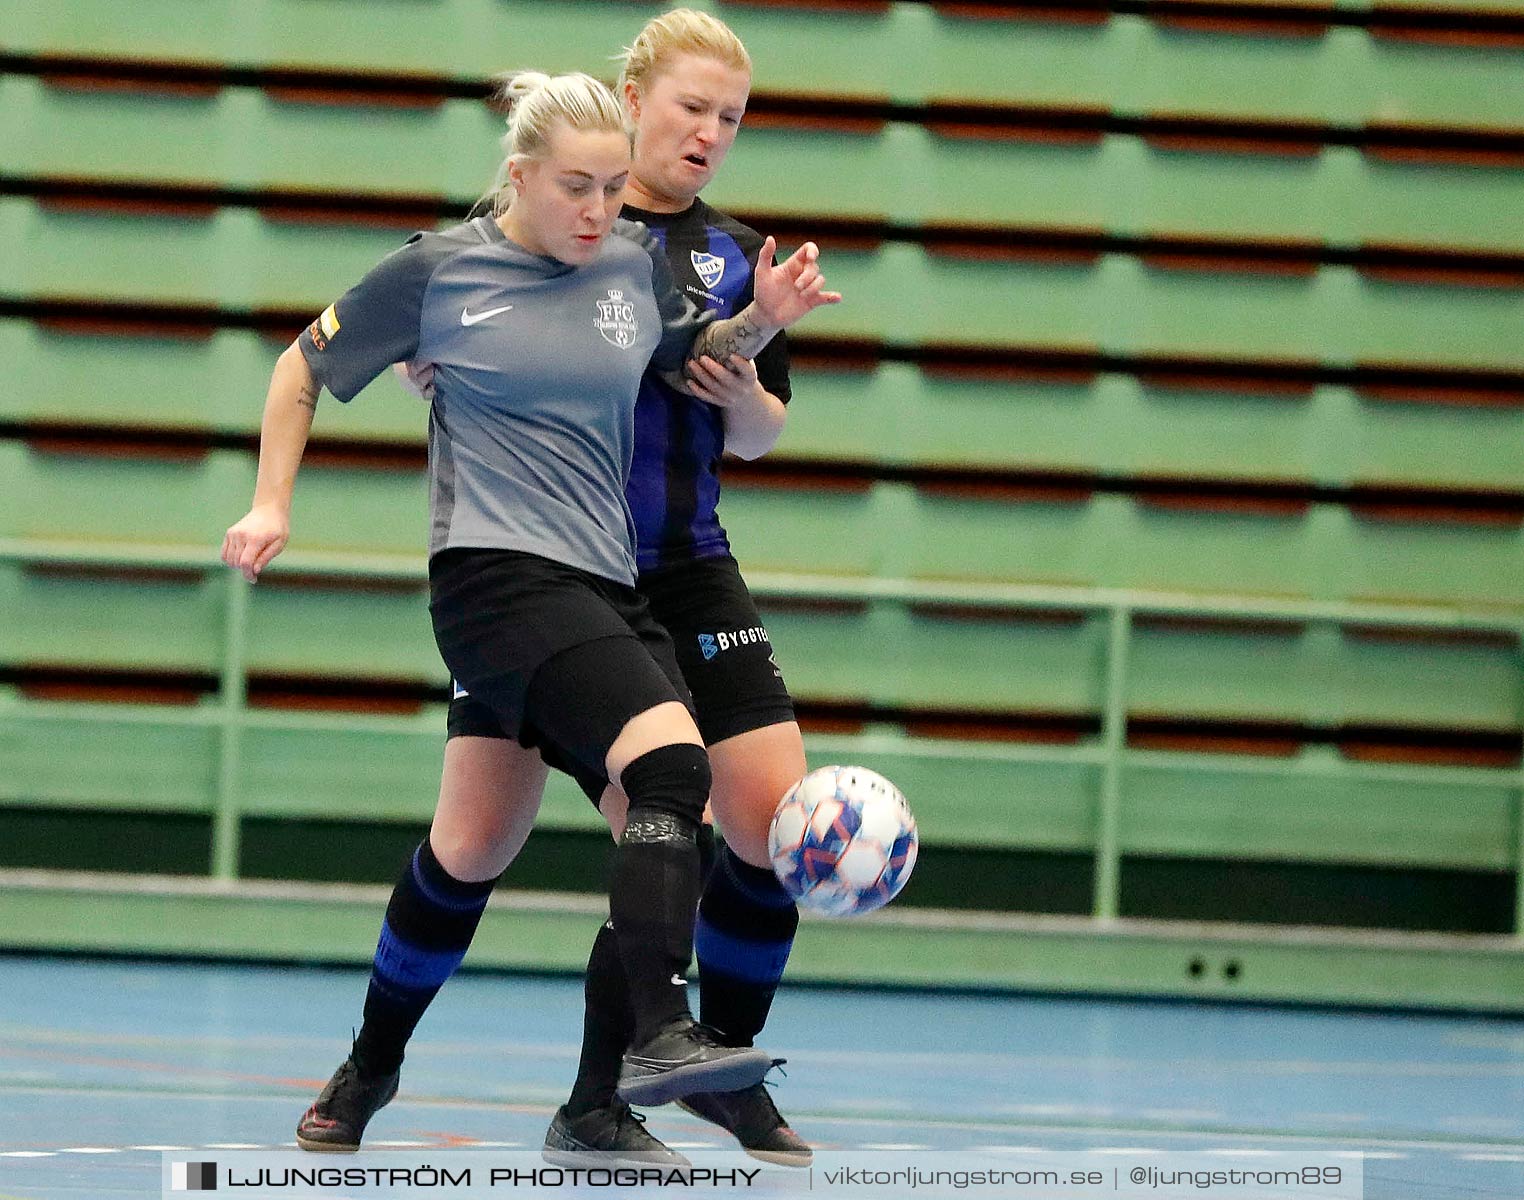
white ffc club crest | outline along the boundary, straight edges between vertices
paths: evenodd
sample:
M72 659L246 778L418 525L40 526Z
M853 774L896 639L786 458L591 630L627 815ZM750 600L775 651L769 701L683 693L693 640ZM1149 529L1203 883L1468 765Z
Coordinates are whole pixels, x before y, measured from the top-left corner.
M610 289L606 298L596 301L598 315L593 323L605 340L617 347L624 349L633 346L638 330L634 302L625 300L623 292L617 289Z
M713 288L723 276L726 264L724 258L710 253L693 250L690 255L693 266L705 288Z

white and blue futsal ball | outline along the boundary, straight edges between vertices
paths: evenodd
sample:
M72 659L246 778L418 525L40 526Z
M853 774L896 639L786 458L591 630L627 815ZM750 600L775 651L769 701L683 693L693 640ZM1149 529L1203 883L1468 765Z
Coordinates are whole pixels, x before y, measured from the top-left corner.
M783 798L769 825L769 850L772 866L783 887L801 906L833 917L867 913L885 905L901 890L913 870L918 850L917 826L905 798L893 784L873 771L853 766L827 766L807 773Z

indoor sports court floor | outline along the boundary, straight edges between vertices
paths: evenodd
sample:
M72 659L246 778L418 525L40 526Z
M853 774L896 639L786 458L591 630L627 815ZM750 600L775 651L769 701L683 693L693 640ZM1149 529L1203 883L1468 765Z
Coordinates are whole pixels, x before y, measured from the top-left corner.
M1164 1150L1291 1149L1364 1154L1369 1200L1504 1200L1524 1196L1524 1020L1201 1006L1165 1003L793 989L779 998L766 1047L791 1060L777 1100L803 1134L821 1147L972 1149L1020 1157L1035 1150ZM159 1195L160 1150L291 1146L294 1121L343 1054L363 994L364 972L0 957L0 1200L105 1199ZM575 1069L581 986L574 980L467 976L453 980L429 1014L405 1068L402 1096L373 1121L369 1143L428 1147L535 1148ZM719 1132L669 1108L652 1112L649 1128L677 1147L725 1147Z

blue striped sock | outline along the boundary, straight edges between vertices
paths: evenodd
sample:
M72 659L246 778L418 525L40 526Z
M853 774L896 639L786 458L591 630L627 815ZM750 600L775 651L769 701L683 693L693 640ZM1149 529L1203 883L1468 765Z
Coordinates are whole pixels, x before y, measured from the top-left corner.
M496 880L469 882L454 879L438 862L426 838L418 847L393 892L381 929L364 1008L364 1022L355 1043L356 1060L367 1074L388 1074L400 1066L407 1042L433 998L463 960Z
M750 1046L764 1024L785 969L798 923L798 909L770 870L749 866L727 847L721 847L702 898L695 930L695 949L699 970L701 1021L719 1030L729 1045Z

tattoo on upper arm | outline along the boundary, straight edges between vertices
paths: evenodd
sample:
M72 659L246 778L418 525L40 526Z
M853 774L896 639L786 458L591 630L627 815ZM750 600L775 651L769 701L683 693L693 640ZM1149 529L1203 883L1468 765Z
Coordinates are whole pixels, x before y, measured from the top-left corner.
M320 389L315 386L304 386L300 388L297 398L297 403L315 413L318 401Z

